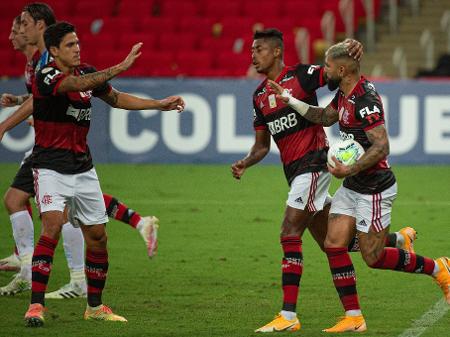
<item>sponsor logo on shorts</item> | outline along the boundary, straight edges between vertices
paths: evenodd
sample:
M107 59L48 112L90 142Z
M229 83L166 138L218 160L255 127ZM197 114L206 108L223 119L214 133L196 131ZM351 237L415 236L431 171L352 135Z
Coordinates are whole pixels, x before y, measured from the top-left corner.
M303 201L301 197L297 197L299 198L295 199L295 202L302 204L303 204Z
M52 202L52 196L47 194L46 194L42 197L41 202L42 204L47 205L51 204Z

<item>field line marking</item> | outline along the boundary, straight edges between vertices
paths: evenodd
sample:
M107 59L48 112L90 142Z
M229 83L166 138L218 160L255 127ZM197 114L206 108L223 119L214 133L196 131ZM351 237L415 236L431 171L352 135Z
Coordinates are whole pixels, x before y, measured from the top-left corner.
M401 334L397 337L417 337L421 335L430 327L443 317L450 308L450 307L444 299L442 298L436 303L426 312L418 319L413 322L411 327L406 330Z

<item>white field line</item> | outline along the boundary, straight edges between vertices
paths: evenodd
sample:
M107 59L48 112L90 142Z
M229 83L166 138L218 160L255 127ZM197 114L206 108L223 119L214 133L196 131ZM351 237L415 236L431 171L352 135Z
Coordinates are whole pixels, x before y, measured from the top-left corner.
M436 303L426 312L418 319L413 322L410 328L409 328L399 335L398 337L417 337L421 335L430 327L443 317L450 308L446 301L443 298Z

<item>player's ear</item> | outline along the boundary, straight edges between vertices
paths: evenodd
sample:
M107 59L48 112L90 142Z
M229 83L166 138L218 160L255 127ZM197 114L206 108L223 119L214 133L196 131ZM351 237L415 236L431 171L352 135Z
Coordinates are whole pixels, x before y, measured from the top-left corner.
M41 31L45 31L46 29L47 28L44 20L40 19L41 20L37 20L36 23L37 28Z
M281 48L276 47L275 49L274 47L274 55L275 57L279 57L281 54Z
M51 46L49 50L50 55L53 57L57 56L58 54L59 49L55 46Z

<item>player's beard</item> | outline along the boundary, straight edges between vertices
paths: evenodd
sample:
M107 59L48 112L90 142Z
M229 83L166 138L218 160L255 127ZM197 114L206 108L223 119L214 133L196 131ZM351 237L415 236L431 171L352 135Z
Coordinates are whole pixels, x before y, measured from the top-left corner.
M329 90L332 91L333 91L338 88L340 83L342 79L343 78L338 78L336 79L332 78L328 78L327 85Z

